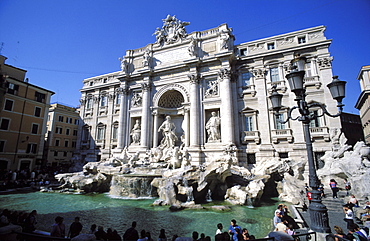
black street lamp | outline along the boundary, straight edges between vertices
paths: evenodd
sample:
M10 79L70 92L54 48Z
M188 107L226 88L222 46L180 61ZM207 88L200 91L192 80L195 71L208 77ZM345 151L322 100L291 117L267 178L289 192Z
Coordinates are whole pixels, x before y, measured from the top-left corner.
M304 77L305 71L303 70L298 71L296 66L300 67L302 58L297 58L292 61L293 69L286 77L288 79L291 91L295 93L297 105L291 108L288 113L288 117L284 122L277 118L278 121L285 124L289 119L301 121L303 125L304 135L307 150L307 154L309 169L309 186L311 187L312 199L309 208L311 223L311 229L316 232L325 233L331 233L326 205L322 204L321 195L321 191L318 190L320 182L317 176L313 153L311 137L309 126L310 121L325 114L332 117L337 117L342 113L343 107L342 100L345 96L345 87L346 81L342 81L338 79L338 76L333 76L333 81L327 85L334 100L337 100L338 114L333 115L328 112L323 104L315 103L308 104L305 99L306 97L306 90L304 87ZM272 88L272 93L269 97L271 101L275 116L279 116L279 111L282 107L282 101L283 95L278 93L275 85ZM323 113L318 116L311 115L310 108L321 108ZM296 109L299 110L300 115L296 118L292 118L291 112Z

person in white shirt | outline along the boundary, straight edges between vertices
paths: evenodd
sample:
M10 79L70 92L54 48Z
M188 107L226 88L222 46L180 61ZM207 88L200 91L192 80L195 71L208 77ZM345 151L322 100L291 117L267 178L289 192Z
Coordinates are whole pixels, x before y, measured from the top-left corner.
M347 222L347 229L348 229L353 226L354 222L354 216L353 211L347 206L349 205L344 205L343 210L345 214L345 216L344 221Z

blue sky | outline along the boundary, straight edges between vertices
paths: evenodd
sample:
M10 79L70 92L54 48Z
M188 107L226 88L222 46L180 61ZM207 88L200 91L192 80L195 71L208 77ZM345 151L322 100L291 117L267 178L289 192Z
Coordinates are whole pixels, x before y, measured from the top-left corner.
M365 65L370 65L370 0L236 0L207 0L201 1L189 0L185 1L121 0L0 0L0 42L1 54L8 58L6 63L27 70L27 76L31 83L56 92L51 101L75 106L79 105L80 91L83 79L120 70L120 63L118 58L123 56L126 50L138 48L154 42L156 37L152 35L156 28L162 26L162 21L168 14L175 15L180 20L190 22L186 32L200 31L219 26L223 22L233 28L237 44L253 40L321 25L328 26L325 35L333 41L329 50L334 58L333 65L333 74L338 75L341 80L347 81L347 96L344 100L346 112L358 114L354 106L361 91L357 78L360 68Z

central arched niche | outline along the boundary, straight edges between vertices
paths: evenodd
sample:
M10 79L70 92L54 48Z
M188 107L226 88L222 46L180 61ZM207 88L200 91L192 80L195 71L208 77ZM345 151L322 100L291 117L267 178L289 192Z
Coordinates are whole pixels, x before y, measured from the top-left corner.
M182 93L175 89L167 89L159 98L157 104L159 108L159 125L161 125L165 119L168 114L174 123L176 127L175 132L177 139L174 146L179 146L182 144L181 137L185 132L183 127L184 121L184 116L178 112L180 108L181 110L185 101ZM160 132L159 136L158 145L163 137L162 132Z

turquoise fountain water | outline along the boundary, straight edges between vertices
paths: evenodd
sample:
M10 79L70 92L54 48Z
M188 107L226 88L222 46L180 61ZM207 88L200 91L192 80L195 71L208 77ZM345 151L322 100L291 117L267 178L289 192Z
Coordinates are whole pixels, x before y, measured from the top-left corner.
M38 211L38 218L37 229L45 231L49 231L55 217L59 215L64 217L67 231L75 216L80 216L83 226L83 232L87 233L90 226L94 223L99 226L103 226L105 230L108 228L116 229L121 236L126 229L130 227L132 221L137 221L137 228L139 231L143 229L150 232L155 241L158 236L161 228L166 230L167 237L171 238L174 235L191 237L191 232L205 233L206 236L210 236L213 241L217 223L222 223L224 227L224 231L227 231L231 219L236 219L238 224L243 228L247 228L249 232L259 238L266 236L268 232L272 229L272 217L277 205L277 201L262 202L261 207L251 208L244 206L231 206L231 211L191 210L185 210L177 212L170 212L167 206L152 206L154 199L131 199L115 198L111 197L107 194L87 194L83 195L33 192L35 193L1 195L0 202L0 209L7 208L13 210L18 210L31 211L34 209ZM204 206L221 205L226 203L210 203Z

